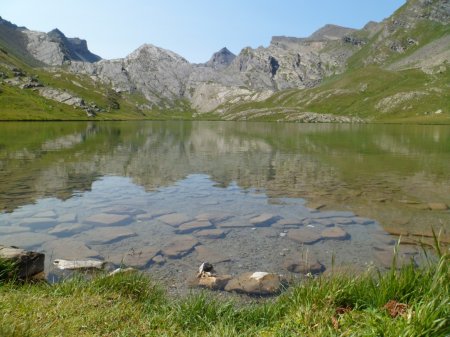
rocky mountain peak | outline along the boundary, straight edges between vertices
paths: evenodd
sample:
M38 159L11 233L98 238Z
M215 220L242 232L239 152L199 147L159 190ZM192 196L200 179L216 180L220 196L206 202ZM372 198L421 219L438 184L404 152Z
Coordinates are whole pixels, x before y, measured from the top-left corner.
M66 36L57 28L54 29L47 33L48 36L52 38L66 38Z
M315 40L319 41L324 40L339 40L343 38L343 37L356 31L356 29L345 27L340 26L331 24L327 24L313 33L313 34L308 37L309 40Z
M225 47L213 54L209 61L205 65L216 69L223 69L229 66L233 61L236 57L236 55L234 54Z

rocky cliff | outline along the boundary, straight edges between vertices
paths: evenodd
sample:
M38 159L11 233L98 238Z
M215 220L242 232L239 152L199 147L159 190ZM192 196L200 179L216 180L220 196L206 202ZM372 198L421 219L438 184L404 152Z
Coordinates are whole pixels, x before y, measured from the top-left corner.
M14 51L19 56L28 60L33 59L45 65L58 66L71 61L96 62L102 59L89 51L86 40L75 38L67 38L60 30L55 29L47 33L29 30L24 27L19 27L0 17L0 39L7 48Z

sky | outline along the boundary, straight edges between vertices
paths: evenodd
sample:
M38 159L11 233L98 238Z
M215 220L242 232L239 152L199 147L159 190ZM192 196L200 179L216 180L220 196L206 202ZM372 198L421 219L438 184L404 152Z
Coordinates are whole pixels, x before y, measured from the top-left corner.
M281 35L299 37L306 37L327 23L354 28L362 28L368 21L380 21L389 16L398 8L405 3L405 0L215 0L29 0L0 0L0 16L13 23L34 30L47 32L55 28L59 29L68 37L79 37L87 40L89 49L103 58L110 59L124 57L143 44L148 43L176 52L191 62L197 63L206 62L213 53L225 46L237 55L243 47L269 46L272 36Z

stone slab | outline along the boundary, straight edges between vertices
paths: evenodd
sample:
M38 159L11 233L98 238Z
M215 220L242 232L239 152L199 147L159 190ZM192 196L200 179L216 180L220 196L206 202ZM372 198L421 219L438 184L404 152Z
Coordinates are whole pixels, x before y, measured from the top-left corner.
M137 234L129 229L125 227L100 227L84 232L82 237L85 238L85 243L94 245L98 244L108 244L116 242L131 237L137 236Z
M163 255L170 258L179 258L184 256L188 254L193 251L194 247L199 244L199 241L195 238L189 235L179 235L166 245L162 250Z
M303 228L289 230L287 237L292 240L299 243L304 244L313 244L323 239L322 238L322 237L318 231L312 228L307 227Z
M212 223L210 221L204 220L194 220L196 221L192 221L185 223L181 224L176 230L176 233L181 234L186 234L191 233L198 230L207 229L214 227Z
M170 214L164 215L158 218L158 220L162 221L164 223L173 227L178 227L183 224L191 221L194 220L193 218L186 215L187 214L179 213L174 213Z
M215 250L204 245L199 245L195 247L195 251L198 255L196 257L198 261L202 263L204 262L208 262L212 264L215 264L223 262L230 261L230 257L226 256Z
M149 246L145 247L142 247L130 250L123 254L118 254L111 256L107 257L108 261L113 263L119 265L129 266L139 268L143 268L149 265L152 261L160 252L160 248Z
M127 215L119 214L99 213L101 214L98 214L92 215L85 219L84 218L84 222L90 224L98 226L118 226L123 225L130 222L131 221L131 217Z

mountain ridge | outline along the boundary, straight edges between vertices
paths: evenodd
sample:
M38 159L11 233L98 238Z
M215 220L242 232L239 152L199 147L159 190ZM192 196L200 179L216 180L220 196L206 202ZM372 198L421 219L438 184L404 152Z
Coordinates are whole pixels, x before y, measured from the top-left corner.
M319 113L351 115L355 117L367 117L365 112L354 110L366 106L357 101L342 105L342 95L350 95L345 101L352 102L350 92L360 92L355 89L334 88L326 94L328 83L346 83L346 78L370 76L358 84L362 92L368 92L379 76L387 76L393 79L393 83L385 82L387 86L397 87L392 100L402 102L389 114L384 113L383 102L388 97L378 97L374 91L366 101L372 104L368 110L373 111L372 120L426 114L416 97L423 97L445 114L450 113L449 107L436 102L441 101L437 95L421 88L427 82L440 82L435 91L441 90L446 98L445 79L449 72L447 64L450 60L450 28L450 4L448 0L408 0L405 4L382 22L369 22L360 30L330 24L323 26L308 37L273 36L269 46L255 48L245 47L236 55L224 48L213 54L208 62L201 64L193 64L174 52L149 44L144 44L122 59L104 60L88 51L86 40L67 38L58 29L47 33L34 32L11 24L3 29L26 35L21 43L36 60L34 66L40 62L50 66L62 67L77 77L83 77L109 87L119 96L142 96L138 111L173 111L182 107L195 110L192 116L213 115L217 118L237 119L244 118L274 118L279 115L284 117L280 120L296 120L291 117L299 113ZM402 77L405 72L411 72L411 77L418 81L403 89L394 79ZM313 97L310 101L297 100L285 101L281 97L292 97L292 91L298 92L298 96ZM261 105L271 106L274 99L279 101L277 109L259 111ZM6 45L0 20L0 42ZM32 42L38 37L45 42L38 45Z

